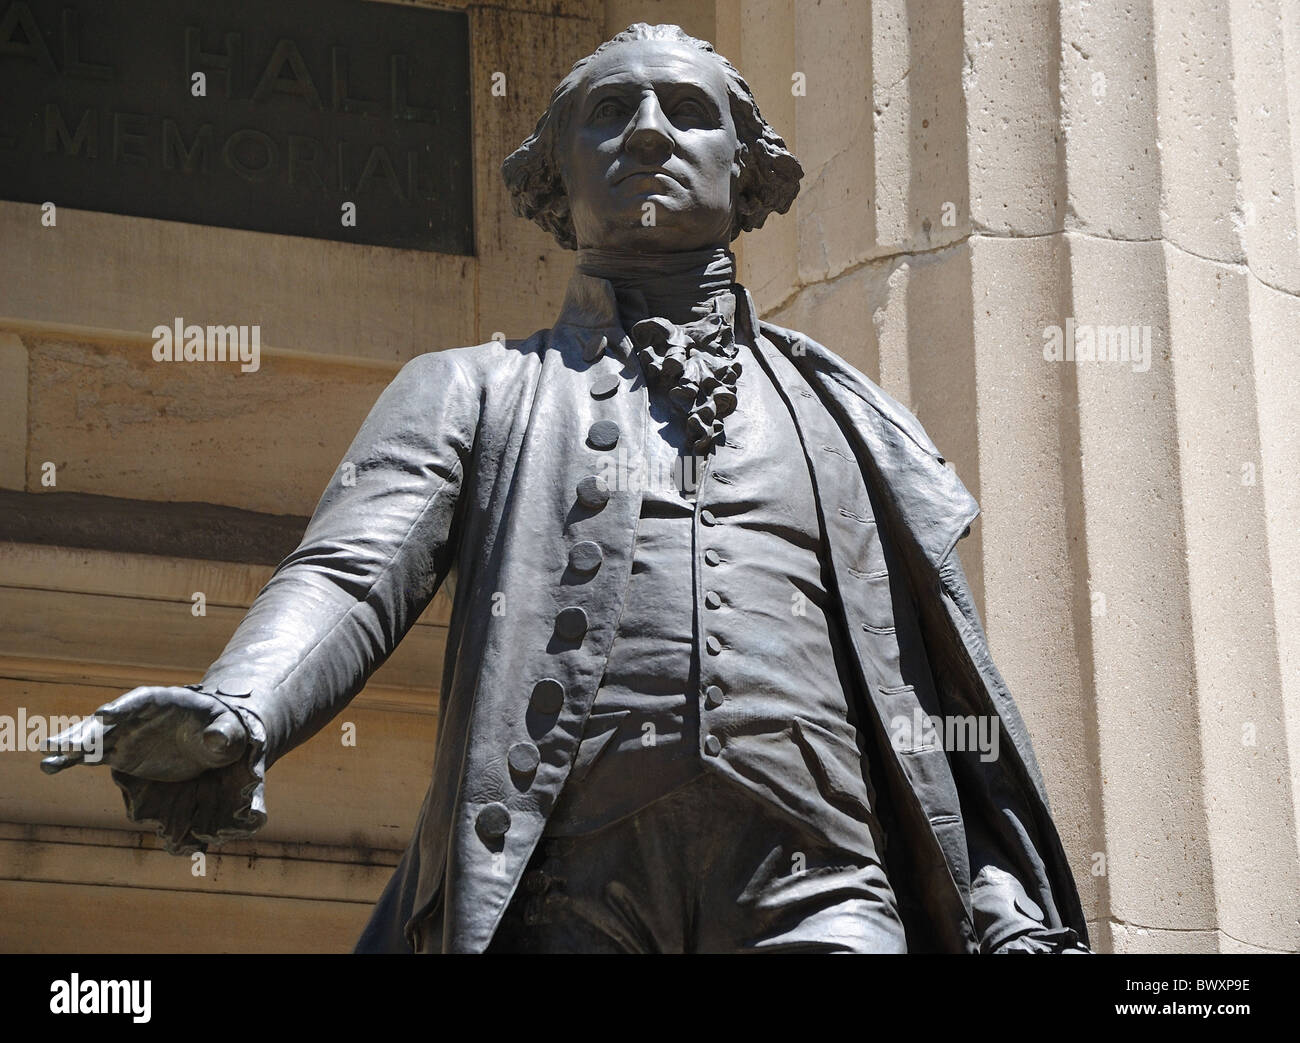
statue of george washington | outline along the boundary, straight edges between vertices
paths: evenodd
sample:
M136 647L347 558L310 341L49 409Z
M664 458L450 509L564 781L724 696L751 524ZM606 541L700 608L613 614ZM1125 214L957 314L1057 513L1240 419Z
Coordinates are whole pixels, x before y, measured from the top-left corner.
M265 820L264 771L339 713L401 639L451 571L458 577L446 650L435 772L411 842L357 949L432 952L836 951L1087 952L1086 926L1025 727L994 664L954 548L978 510L914 417L853 368L809 337L759 320L727 246L792 204L802 172L733 65L675 26L633 25L574 65L532 134L502 168L516 208L576 252L576 268L557 322L527 339L426 353L408 362L377 402L347 453L356 481L329 484L299 547L283 562L199 685L138 688L103 707L105 754L134 819L155 821L173 851L252 834ZM70 752L46 758L47 771L79 762Z

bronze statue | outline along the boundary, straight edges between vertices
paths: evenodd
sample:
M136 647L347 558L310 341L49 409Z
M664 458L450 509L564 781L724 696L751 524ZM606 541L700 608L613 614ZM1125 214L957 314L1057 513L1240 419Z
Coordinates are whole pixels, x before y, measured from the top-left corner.
M994 665L954 548L978 509L914 418L857 371L808 337L758 320L727 244L792 205L802 171L730 63L676 27L636 24L573 66L529 139L503 165L516 210L577 251L577 267L557 324L527 339L429 353L409 361L380 398L348 451L356 480L329 484L299 547L280 566L200 685L138 688L103 707L105 754L133 819L156 821L171 850L184 852L253 832L265 822L264 771L336 715L401 639L453 568L458 576L447 648L435 773L412 839L358 946L358 951L622 951L1087 952L1086 926L1025 728ZM78 763L70 752L46 758L47 771Z

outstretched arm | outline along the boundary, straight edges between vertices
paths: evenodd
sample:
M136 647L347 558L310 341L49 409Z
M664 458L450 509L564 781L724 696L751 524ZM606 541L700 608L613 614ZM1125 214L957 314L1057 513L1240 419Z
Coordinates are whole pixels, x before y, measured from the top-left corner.
M100 708L90 728L102 728L103 758L124 793L132 819L157 821L170 850L185 851L253 832L265 822L263 776L270 764L319 729L348 703L405 635L445 578L452 559L452 526L478 423L479 389L453 357L429 353L406 364L375 404L318 504L299 547L282 562L200 684L181 688L139 688ZM46 759L42 767L51 773L84 761L66 748L85 736L66 734L48 744L66 751Z
M377 401L323 495L298 548L283 561L199 686L254 714L266 728L267 765L317 731L345 705L393 650L431 599L449 569L451 528L478 420L479 391L453 359L435 354L421 356L406 365Z

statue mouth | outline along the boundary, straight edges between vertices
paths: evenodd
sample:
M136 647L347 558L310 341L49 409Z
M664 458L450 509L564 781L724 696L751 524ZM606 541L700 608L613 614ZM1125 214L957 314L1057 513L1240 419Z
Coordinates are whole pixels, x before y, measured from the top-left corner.
M630 179L638 177L661 177L666 178L680 185L683 184L678 178L661 168L648 168L635 170L622 174L615 179L612 183L618 185Z

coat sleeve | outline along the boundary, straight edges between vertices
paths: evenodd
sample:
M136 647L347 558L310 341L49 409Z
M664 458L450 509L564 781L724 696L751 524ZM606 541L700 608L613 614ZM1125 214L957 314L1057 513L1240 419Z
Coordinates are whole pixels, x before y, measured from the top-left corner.
M452 532L464 475L469 465L480 408L480 390L451 352L419 356L405 365L377 401L322 496L298 548L280 564L197 689L215 695L239 714L251 738L242 761L183 783L162 783L114 773L133 819L156 821L170 851L192 851L210 843L249 835L265 823L264 772L279 757L314 734L350 701L406 634L444 580L453 559Z

